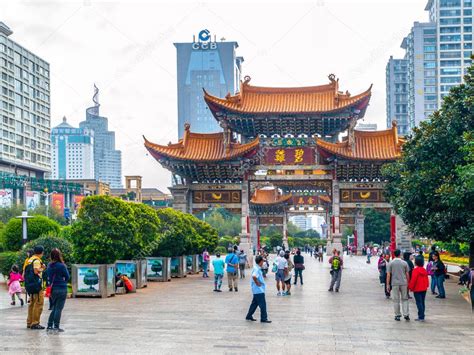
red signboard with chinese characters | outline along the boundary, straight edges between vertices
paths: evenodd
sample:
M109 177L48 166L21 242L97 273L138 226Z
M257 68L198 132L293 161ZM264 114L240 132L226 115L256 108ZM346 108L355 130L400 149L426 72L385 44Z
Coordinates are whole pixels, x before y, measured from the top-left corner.
M265 155L265 163L271 165L309 165L314 164L314 154L313 150L309 147L302 147L298 148L267 148Z
M64 194L63 194L56 193L52 194L52 208L54 208L54 209L62 214L64 210L65 201L64 198Z
M75 195L74 198L74 204L75 210L79 210L82 200L86 197L83 195Z

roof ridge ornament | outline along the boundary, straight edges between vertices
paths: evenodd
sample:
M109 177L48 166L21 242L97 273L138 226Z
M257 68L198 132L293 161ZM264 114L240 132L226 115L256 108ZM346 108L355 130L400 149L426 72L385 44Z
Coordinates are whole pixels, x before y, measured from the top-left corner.
M249 75L245 75L247 76L244 76L244 84L247 85L249 85L247 84L251 81L251 77Z

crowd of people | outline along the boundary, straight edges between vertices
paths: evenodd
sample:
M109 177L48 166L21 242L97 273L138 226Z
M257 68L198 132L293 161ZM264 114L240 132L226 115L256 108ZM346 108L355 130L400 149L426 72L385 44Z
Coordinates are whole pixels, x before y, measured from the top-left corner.
M396 251L392 253L385 249L364 248L368 264L372 255L379 255L378 263L379 277L385 297L393 300L395 320L400 321L402 316L406 321L410 321L409 302L412 293L416 304L418 313L416 321L425 322L425 301L428 290L438 299L446 299L444 284L448 267L442 262L440 254L433 245L429 254L426 266L422 249L416 253ZM41 246L37 246L29 252L21 270L16 264L12 266L8 282L11 305L15 307L17 299L21 306L28 302L27 328L32 330L45 329L40 323L45 294L49 299L49 307L50 311L46 331L60 332L64 331L60 326L62 312L67 298L67 286L70 276L59 249L53 249L49 257L50 261L47 268L42 260L45 249ZM299 248L291 250L278 247L272 261L268 252L264 249L258 250L250 279L250 283L253 296L246 319L254 322L253 314L260 307L261 323L271 323L267 315L265 294L269 268L275 276L277 296L291 296L292 285L303 284L303 272L305 268L305 260ZM214 272L214 292L221 292L224 275L227 275L229 292L238 292L238 281L246 278L246 270L250 265L246 252L234 245L224 259L218 252L212 262L209 252L205 249L202 254L203 266L203 278L208 278L211 264ZM328 260L331 278L328 292L340 291L344 261L340 251L334 249ZM470 286L474 277L473 273L469 268L465 267L461 270L459 284ZM305 247L303 250L316 258L319 262L323 262L324 247L320 246L315 248ZM124 275L116 274L116 286L128 290L131 283ZM24 282L27 298L23 301L21 282ZM354 251L347 248L347 254L352 255Z

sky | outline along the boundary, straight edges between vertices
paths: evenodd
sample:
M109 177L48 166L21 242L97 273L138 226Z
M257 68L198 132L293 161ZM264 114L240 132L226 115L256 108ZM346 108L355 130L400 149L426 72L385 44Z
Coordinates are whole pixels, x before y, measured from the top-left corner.
M339 78L340 89L355 95L373 85L371 102L364 119L368 123L377 123L379 129L385 129L385 67L390 55L402 59L404 52L400 47L403 37L409 33L414 21L426 22L429 16L424 10L427 0L316 0L311 2L229 1L210 2L206 1L108 1L84 0L80 1L0 0L0 19L13 30L12 39L49 62L51 77L51 127L58 125L64 115L74 127L85 118L85 109L92 105L93 85L98 85L100 93L101 115L109 118L109 129L116 131L116 148L122 151L122 175L142 175L144 187L156 187L166 192L171 181L169 172L161 167L147 152L143 145L143 135L153 142L163 144L177 141L177 108L176 51L173 42L192 42L193 35L206 28L219 38L238 42L237 55L244 57L243 74L251 76L253 86L305 86L327 84L328 74L333 73Z

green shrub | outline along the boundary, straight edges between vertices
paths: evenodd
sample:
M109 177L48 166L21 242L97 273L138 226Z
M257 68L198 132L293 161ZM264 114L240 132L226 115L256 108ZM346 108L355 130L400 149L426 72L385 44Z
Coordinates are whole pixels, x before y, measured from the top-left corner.
M129 204L117 198L106 196L91 196L85 198L82 202L78 217L78 221L72 225L71 234L71 240L73 241L75 253L75 258L78 263L85 263L100 264L113 263L117 260L122 259L126 256L132 254L136 246L136 242L137 224L134 218L134 211Z
M179 211L174 210L170 208L167 208L156 211L161 222L161 229L160 233L162 237L157 247L153 252L153 256L161 256L168 257L184 255L189 248L192 247L191 238L195 238L197 235L189 220L184 219L185 214Z
M0 273L6 278L8 277L11 269L12 265L17 264L21 270L22 264L18 264L18 253L9 251L7 252L0 253Z
M217 246L215 249L215 253L220 253L222 255L227 253L227 249L226 248L221 246Z
M28 242L36 239L43 235L57 235L60 230L60 225L56 222L44 216L37 215L28 220ZM9 221L6 225L4 231L5 249L11 251L18 251L22 246L22 220L14 218Z
M57 248L61 251L65 262L69 267L75 262L74 258L73 247L72 243L65 239L57 236L43 236L39 238L26 244L18 254L17 261L18 265L22 266L27 257L27 250L34 249L35 246L40 245L44 247L44 253L43 260L46 264L50 262L50 254L52 249Z

